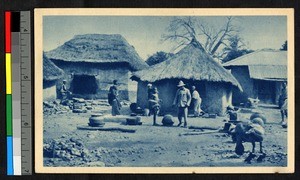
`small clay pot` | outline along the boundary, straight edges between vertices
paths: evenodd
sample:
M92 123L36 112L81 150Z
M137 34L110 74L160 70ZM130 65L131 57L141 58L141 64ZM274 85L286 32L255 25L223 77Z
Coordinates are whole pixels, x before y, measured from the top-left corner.
M89 119L89 125L92 126L98 126L96 127L103 126L105 124L104 121L103 114L99 113L101 114L92 114L90 118Z

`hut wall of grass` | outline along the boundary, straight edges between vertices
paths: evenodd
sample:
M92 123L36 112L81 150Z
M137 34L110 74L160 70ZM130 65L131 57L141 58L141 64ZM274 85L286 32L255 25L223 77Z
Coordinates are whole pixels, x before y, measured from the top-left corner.
M43 81L43 101L51 101L56 99L57 98L56 87L56 82L55 80L53 81Z
M59 67L64 70L65 74L64 79L67 80L67 86L74 96L89 99L106 99L109 88L112 84L113 80L118 80L119 96L121 100L130 100L129 92L128 88L131 80L129 79L130 73L127 63L113 63L115 64L107 63L98 63L76 62L70 62L60 61L54 60L53 62ZM61 82L59 88L61 87Z
M243 92L242 92L235 88L234 90L233 88L233 96L232 101L233 105L240 105L238 104L247 102L248 97L252 98L256 98L255 87L254 89L253 83L253 79L251 79L249 74L249 70L247 66L235 66L231 68L231 72L234 77L235 77L242 87L243 88Z

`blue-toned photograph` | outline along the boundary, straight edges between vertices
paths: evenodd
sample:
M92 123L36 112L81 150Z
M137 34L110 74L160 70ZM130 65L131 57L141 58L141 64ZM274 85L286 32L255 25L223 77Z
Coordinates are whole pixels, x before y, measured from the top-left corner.
M43 166L48 167L288 167L288 161L288 77L288 47L287 16L104 16L50 16L43 16L42 37L43 90L41 99L43 100Z

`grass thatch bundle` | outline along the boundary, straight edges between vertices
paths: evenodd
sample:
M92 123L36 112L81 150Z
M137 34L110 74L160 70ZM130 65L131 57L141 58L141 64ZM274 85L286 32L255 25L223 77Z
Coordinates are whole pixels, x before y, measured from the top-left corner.
M165 79L174 79L172 78L181 79L187 79L203 81L222 82L226 82L238 87L241 89L241 87L237 80L225 69L209 55L205 51L201 45L195 41L193 41L169 59L163 62L150 67L150 68L139 71L134 73L132 79L145 81L149 82L153 82Z
M103 63L115 63L122 62L128 63L132 70L140 70L148 66L140 57L135 50L121 35L117 34L112 35L102 34L86 34L84 35L77 35L72 39L66 42L61 46L57 48L46 53L47 57L51 59L66 61L75 62L80 62Z
M46 54L43 54L43 80L50 81L56 80L62 78L64 73L63 70L62 70L59 68L44 55Z

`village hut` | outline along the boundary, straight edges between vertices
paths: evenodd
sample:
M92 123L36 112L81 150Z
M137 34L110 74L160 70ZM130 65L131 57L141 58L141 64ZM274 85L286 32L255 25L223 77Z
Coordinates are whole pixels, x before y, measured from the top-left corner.
M43 54L43 100L46 101L53 100L57 98L57 89L56 85L58 80L59 80L63 77L64 73L63 70L60 69Z
M119 88L119 99L135 101L137 88L137 83L131 80L130 81L131 73L134 71L140 70L148 66L140 57L132 46L119 34L110 35L106 34L86 34L84 35L77 35L72 39L57 48L46 53L47 57L53 61L57 66L64 70L65 74L64 79L67 79L67 85L74 96L90 99L103 98L107 98L107 94L110 86L115 79L118 80Z
M273 104L277 104L282 86L283 82L287 82L287 51L274 50L270 49L263 49L237 58L228 62L224 63L223 66L231 71L232 75L238 80L244 90L243 92L233 91L233 103L238 104L246 102L248 98L257 98L263 103Z
M222 116L226 111L226 107L231 104L232 89L237 88L241 90L241 88L237 80L225 69L208 54L198 42L193 40L193 41L169 59L165 61L150 67L150 68L135 72L132 78L133 79L139 82L138 85L137 105L143 108L147 108L147 84L151 83L158 88L160 100L162 98L161 109L162 112L168 112L176 110L172 105L176 93L179 80L183 80L189 89L193 85L195 85L202 98L202 109L209 113L215 113Z

